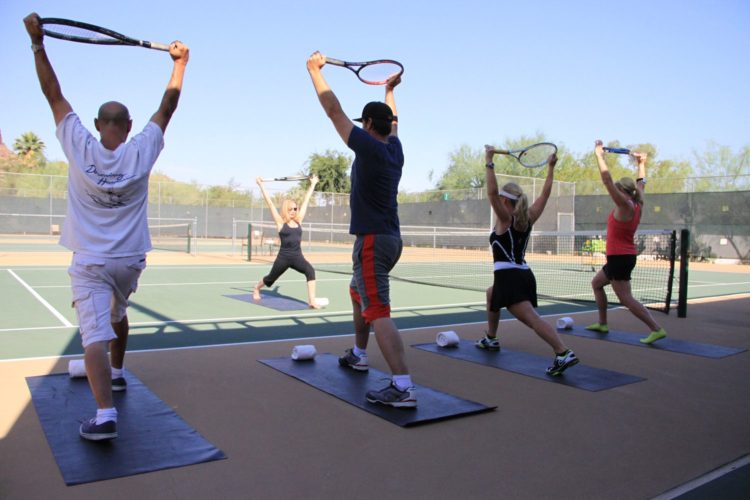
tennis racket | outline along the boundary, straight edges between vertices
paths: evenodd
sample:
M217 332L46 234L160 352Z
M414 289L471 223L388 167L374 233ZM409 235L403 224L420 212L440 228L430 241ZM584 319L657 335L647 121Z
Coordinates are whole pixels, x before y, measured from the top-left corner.
M627 155L631 154L631 150L626 148L617 148L603 147L603 151L609 153L619 154L623 154Z
M43 18L39 20L46 35L51 37L69 41L101 45L115 45L138 46L158 50L169 51L169 45L147 41L134 39L105 28L90 24L66 19L56 18Z
M326 63L338 66L344 67L354 72L358 79L367 84L372 85L383 85L387 83L388 78L394 75L401 75L404 69L402 64L394 60L383 59L364 62L348 62L328 57L326 57Z
M557 152L557 147L554 143L542 142L525 147L527 148L512 150L504 150L495 148L495 154L509 155L515 158L522 166L529 168L537 168L547 164L549 156Z
M295 176L290 176L274 178L262 179L263 182L286 181L296 181L308 179L310 178L309 176L297 175Z

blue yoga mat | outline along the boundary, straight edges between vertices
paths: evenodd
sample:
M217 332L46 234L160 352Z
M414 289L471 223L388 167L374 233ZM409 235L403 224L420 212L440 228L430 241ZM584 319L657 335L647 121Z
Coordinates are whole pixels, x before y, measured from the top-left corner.
M490 407L416 384L417 408L412 409L395 408L367 402L365 395L367 391L381 388L388 383L389 375L372 368L367 372L359 372L339 366L337 357L331 354L319 354L313 360L295 361L288 357L258 360L262 363L340 399L402 427L407 427L494 410L497 407Z
M91 442L81 438L78 431L81 422L95 416L96 406L87 379L71 379L67 373L26 378L36 411L53 454L66 484L75 485L227 458L225 454L206 440L132 374L124 371L128 387L126 392L114 393L114 403L118 411L118 438L111 441Z
M266 307L280 311L305 310L310 308L309 304L300 300L282 296L275 296L261 295L261 299L255 302L252 298L252 294L236 294L234 295L223 295L226 297Z
M582 326L574 326L570 329L557 329L558 334L566 334L581 337L597 339L647 348L681 353L710 358L721 358L743 352L747 349L721 346L709 344L686 341L672 338L668 336L651 344L644 344L639 341L647 335L623 331L611 330L606 334L587 330Z
M462 360L469 361L496 368L533 377L541 380L595 392L645 380L644 378L584 365L580 363L569 368L561 376L553 377L546 374L546 368L552 364L552 356L546 357L502 348L501 352L491 352L476 348L473 342L462 339L457 347L441 347L434 343L418 344L411 347Z

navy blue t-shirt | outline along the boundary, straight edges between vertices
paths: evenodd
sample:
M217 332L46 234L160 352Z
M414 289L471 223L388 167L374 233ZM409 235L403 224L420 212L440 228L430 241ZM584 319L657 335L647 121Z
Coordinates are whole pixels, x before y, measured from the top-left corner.
M351 175L352 187L350 197L351 218L349 234L387 234L400 236L397 199L398 187L404 162L403 150L400 140L395 136L389 136L387 144L380 142L362 129L356 126L351 131L348 141L348 146L355 154Z

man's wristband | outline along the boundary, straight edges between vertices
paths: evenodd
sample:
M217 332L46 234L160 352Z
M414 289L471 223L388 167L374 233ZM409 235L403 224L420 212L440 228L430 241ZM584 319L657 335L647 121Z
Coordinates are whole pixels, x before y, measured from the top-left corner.
M394 122L398 122L398 116L394 115L392 118L393 123Z
M44 50L44 47L43 43L39 43L39 44L32 43L31 48L33 53L36 53L41 51Z
M646 182L646 179L642 177L643 178L638 178L637 177L636 182L640 182L644 184L645 186Z
M493 162L490 162L486 164L486 167L492 169L494 169L495 165Z

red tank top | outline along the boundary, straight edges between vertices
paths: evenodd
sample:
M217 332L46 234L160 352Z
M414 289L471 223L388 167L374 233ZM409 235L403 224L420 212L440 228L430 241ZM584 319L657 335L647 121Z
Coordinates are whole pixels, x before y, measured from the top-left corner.
M640 222L641 214L641 205L631 201L634 206L634 214L632 220L625 222L614 219L614 209L609 215L607 223L606 255L636 255L637 251L634 239L634 235Z

